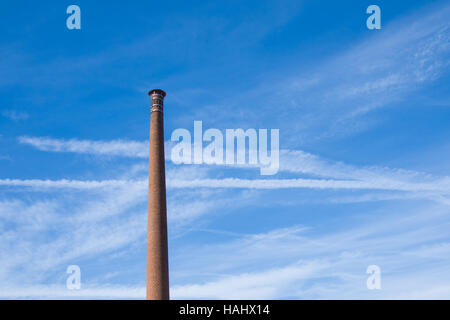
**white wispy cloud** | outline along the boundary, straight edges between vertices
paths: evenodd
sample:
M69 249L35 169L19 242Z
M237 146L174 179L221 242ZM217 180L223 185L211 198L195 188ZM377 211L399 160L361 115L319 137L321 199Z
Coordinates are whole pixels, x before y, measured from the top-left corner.
M277 268L259 272L246 273L235 275L222 277L221 279L201 284L175 286L171 289L171 293L174 298L183 299L272 299L275 297L282 298L289 295L285 292L292 292L292 287L298 284L299 281L309 279L327 266L323 263L317 262L300 263L294 264L281 268Z
M446 194L450 193L449 182L447 178L439 183L435 182L429 183L409 183L397 181L385 182L358 181L350 180L310 179L253 179L225 178L223 179L197 179L187 180L173 179L167 180L167 186L169 189L192 188L228 188L251 189L284 189L299 188L322 189L364 189L387 190L412 191L436 191ZM142 189L146 187L146 180L108 180L96 181L64 180L40 180L36 179L30 180L8 179L1 179L0 186L42 188L69 188L86 190L93 189L111 187L138 186Z
M104 190L100 193L87 195L81 193L76 195L75 199L71 199L69 194L52 194L52 200L25 201L17 199L0 201L0 228L2 235L2 240L0 244L0 281L2 287L13 286L18 283L25 285L42 282L45 277L45 273L60 268L64 273L67 265L82 258L103 254L125 248L139 241L145 241L145 192L140 193L129 186Z
M145 287L119 286L92 286L86 287L82 286L79 290L70 290L63 286L59 285L34 285L36 286L22 287L5 287L4 290L0 291L0 298L5 299L78 299L144 299L146 290Z
M443 184L429 183L419 183L387 182L358 181L344 180L305 179L251 179L226 178L224 179L207 179L187 180L178 180L168 181L168 187L173 188L198 188L202 187L213 188L237 188L260 189L275 189L298 188L325 189L365 189L388 190L413 191L438 191L446 193L450 193L449 180L443 181Z
M30 145L42 151L59 152L69 152L86 154L103 155L118 156L142 158L148 158L148 142L143 142L122 140L102 141L85 140L71 139L67 140L38 137L25 137L19 137L19 143Z
M147 180L132 181L134 180L102 180L98 181L94 180L87 181L77 180L71 180L65 179L55 180L29 179L0 179L0 186L18 187L41 188L64 188L79 189L83 190L113 187L121 187L129 185L139 185L144 186Z
M2 115L7 118L14 121L18 121L25 120L29 118L29 114L25 112L21 111L11 110L4 110L3 112L2 110Z
M257 179L253 180L228 178L224 179L193 179L192 173L199 171L191 169L188 181L178 178L180 174L171 174L171 171L195 167L189 165L181 166L173 166L168 173L168 186L172 188L202 187L219 188L256 188L263 189L286 188L311 188L378 189L411 191L420 190L439 190L445 192L449 191L450 181L448 177L438 178L425 173L415 171L373 166L358 167L340 162L328 160L301 150L280 150L280 171L294 173L310 175L329 179L324 180L314 179ZM142 158L147 157L148 144L143 142L119 140L105 141L80 140L74 139L69 140L33 137L20 137L19 141L44 151L84 153L114 156L122 156ZM61 180L57 181L27 180L13 180L5 179L0 181L0 185L35 186L86 188L92 188L117 185L134 182L117 180L97 181L75 181ZM170 159L170 152L172 144L169 140L166 144L166 160ZM253 169L255 166L235 166L240 169ZM208 167L215 168L216 164ZM142 180L135 183L143 183Z
M283 128L284 144L296 146L311 144L319 140L334 137L345 137L372 128L380 119L374 116L369 118L369 113L378 109L402 105L431 83L448 75L450 65L448 57L450 53L450 27L448 21L450 6L442 1L434 6L425 7L393 21L384 22L382 30L366 34L348 45L346 49L333 54L319 62L304 64L293 59L288 71L274 69L266 78L271 80L261 82L247 91L241 91L233 101L227 99L195 110L195 119L207 119L210 126L246 126L250 123L261 123L261 119L271 119L270 123L272 127ZM244 101L258 106L258 112L246 112L242 105ZM274 117L274 105L279 106ZM274 78L283 80L274 82ZM215 115L212 119L209 114Z
M428 207L421 210L401 211L379 216L367 217L355 226L349 226L345 230L321 233L309 228L298 226L276 229L263 233L242 235L234 234L232 241L198 245L192 251L188 244L175 258L177 262L171 271L175 279L171 287L171 298L176 299L381 299L441 299L450 296L450 279L447 268L450 246L446 230L448 223L448 211L438 207ZM4 286L1 296L5 298L47 298L80 299L90 298L105 299L143 299L146 293L143 286L96 285L87 283L82 285L82 290L68 290L61 285ZM382 290L367 290L366 285L366 267L371 264L379 265L382 272ZM179 275L190 280L183 284L179 284Z
M195 251L190 251L191 259L178 271L183 275L183 279L196 279L187 285L174 286L172 291L175 296L182 298L211 298L278 299L282 298L305 299L417 299L444 298L449 296L450 278L446 272L449 259L449 239L446 231L449 221L446 207L432 206L418 210L412 207L398 211L367 216L355 225L347 224L344 230L320 232L319 227L307 228L297 226L271 230L265 233L234 236L232 241L197 246ZM366 286L367 275L366 268L372 264L378 265L382 272L382 290L368 290ZM188 257L183 253L176 261L182 261Z

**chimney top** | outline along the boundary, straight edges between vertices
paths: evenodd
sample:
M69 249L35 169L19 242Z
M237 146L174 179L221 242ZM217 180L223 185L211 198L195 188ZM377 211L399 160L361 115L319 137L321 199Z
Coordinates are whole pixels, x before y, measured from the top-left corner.
M150 96L154 94L159 94L163 96L164 98L166 95L166 94L163 90L159 89L154 89L148 92L150 93L148 93Z

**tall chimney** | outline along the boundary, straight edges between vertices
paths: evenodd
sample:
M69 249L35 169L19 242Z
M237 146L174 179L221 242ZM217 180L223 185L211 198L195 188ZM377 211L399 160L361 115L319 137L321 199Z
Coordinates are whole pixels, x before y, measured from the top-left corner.
M163 90L155 89L148 92L151 99L151 103L149 152L149 182L148 205L147 264L147 283L146 294L147 300L169 300L169 295L168 247L167 232L166 195L165 172L164 145L163 110L163 102L166 94Z

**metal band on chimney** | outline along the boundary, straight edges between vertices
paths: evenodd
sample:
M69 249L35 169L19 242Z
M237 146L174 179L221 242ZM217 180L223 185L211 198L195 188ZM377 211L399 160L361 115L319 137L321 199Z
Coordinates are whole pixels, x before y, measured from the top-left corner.
M162 114L163 110L160 108L158 108L152 107L151 110L151 112L161 112Z
M151 97L151 112L163 112L163 101L166 94L165 93L165 92L159 89L155 89L150 91L149 94Z

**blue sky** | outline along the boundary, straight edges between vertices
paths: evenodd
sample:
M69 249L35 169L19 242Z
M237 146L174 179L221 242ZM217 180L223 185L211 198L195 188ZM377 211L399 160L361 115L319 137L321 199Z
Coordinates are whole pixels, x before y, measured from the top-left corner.
M165 89L165 126L171 298L319 299L450 298L450 143L450 105L448 85L450 78L450 4L446 1L294 1L147 1L128 5L105 1L1 2L0 12L0 298L145 298L147 176L149 117L149 88ZM193 122L201 119L204 128L280 129L280 171L274 176L261 176L259 169L247 166L176 165L170 160L171 134L177 127L193 131ZM66 7L76 3L81 9L81 30L66 29ZM382 30L368 30L366 8L373 3L381 8ZM376 265L381 268L382 290L367 290L367 266ZM66 290L67 266L80 266L82 289Z

